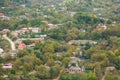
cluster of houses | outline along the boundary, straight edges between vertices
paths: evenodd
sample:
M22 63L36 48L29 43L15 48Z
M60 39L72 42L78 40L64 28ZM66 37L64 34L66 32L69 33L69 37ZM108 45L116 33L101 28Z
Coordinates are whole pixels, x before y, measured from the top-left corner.
M17 43L18 47L17 46L18 50L23 50L23 49L28 47L32 48L36 46L34 45L37 44L39 42L44 43L45 39L43 38L37 38L39 39L35 38L31 38L31 40L34 42L32 44L26 45L26 44L21 41L23 40L16 40L15 43L16 45ZM30 39L25 39L28 40Z
M17 40L19 41L16 41L16 44L18 44L18 48L17 46L18 50L22 50L28 47L32 48L36 46L34 45L39 42L44 43L45 39L44 41L44 38L42 38L38 40L34 40L34 42L32 44L28 45L27 45L21 41Z
M40 28L36 28L31 27L27 28L21 28L23 29L13 31L12 34L13 35L17 37L20 35L22 35L29 32L38 33L41 31Z
M33 44L27 45L23 43L22 44L22 39L18 40L17 40L13 43L18 44L18 50L21 50L27 47L34 47L35 45L35 43L41 42L42 44L45 40L45 37L48 35L40 35L40 38L31 38L29 39L34 41L34 43ZM30 31L34 33L39 33L40 31L40 29L38 28L34 28L28 27L30 28L23 28L19 30L13 31L12 34L13 35L17 37L20 35L27 33L25 32L30 32ZM3 29L2 32L4 34L6 34L10 32L10 30L8 29ZM4 52L3 51L0 47L0 53ZM25 40L28 40L26 37ZM23 40L24 40L24 39L23 38Z
M15 44L18 44L18 46L17 50L21 50L28 47L34 47L35 45L35 43L40 42L44 42L44 37L46 37L46 35L39 35L42 37L36 40L32 39L34 40L34 43L29 45L24 44L22 41L23 40L19 40L15 41ZM19 35L25 34L25 32L27 32L31 31L35 33L38 33L39 32L39 28L21 28L23 29L12 32L13 35L17 37ZM2 68L5 69L12 69L13 68L13 64L11 63L4 63L6 64L2 64ZM16 52L17 51L11 51L9 52L13 58L14 57L17 55ZM10 30L8 29L3 29L2 32L4 34L6 34L10 32ZM1 55L4 51L1 47L0 49L0 53Z

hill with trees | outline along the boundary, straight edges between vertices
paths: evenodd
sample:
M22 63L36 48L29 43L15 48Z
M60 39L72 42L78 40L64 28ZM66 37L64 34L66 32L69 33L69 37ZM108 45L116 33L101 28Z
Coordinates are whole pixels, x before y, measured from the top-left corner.
M120 9L119 0L0 0L0 80L6 80L4 79L15 80L120 80L120 52L119 54L120 48ZM15 45L17 50L12 50L10 44L8 40L4 38L5 34Z

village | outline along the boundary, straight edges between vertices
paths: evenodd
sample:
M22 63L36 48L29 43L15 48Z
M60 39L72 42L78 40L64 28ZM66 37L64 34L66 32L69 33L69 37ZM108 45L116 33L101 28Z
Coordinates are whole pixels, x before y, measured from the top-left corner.
M119 15L120 9L119 0L112 0L108 1L104 0L100 1L101 0L2 0L0 3L0 80L120 80L120 52L119 54L120 48L120 20Z

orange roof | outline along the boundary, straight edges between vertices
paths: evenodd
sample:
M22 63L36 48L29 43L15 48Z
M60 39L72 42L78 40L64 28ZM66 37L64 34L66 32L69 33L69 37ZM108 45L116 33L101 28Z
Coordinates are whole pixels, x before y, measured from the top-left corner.
M20 43L18 46L18 49L22 49L26 48L26 45L24 43Z

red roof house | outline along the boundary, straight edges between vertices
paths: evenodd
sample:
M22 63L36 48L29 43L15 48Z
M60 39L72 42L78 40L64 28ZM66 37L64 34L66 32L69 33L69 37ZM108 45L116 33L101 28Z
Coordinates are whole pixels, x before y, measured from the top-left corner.
M40 41L42 43L44 43L45 39L44 41L44 38L41 38Z
M4 17L5 16L4 13L0 13L0 17Z
M5 69L10 68L12 68L12 63L6 63L8 64L3 64L3 68Z
M22 49L21 50L27 47L24 43L20 43L18 46L18 49Z
M8 29L4 29L1 31L5 34L9 33L11 31Z

